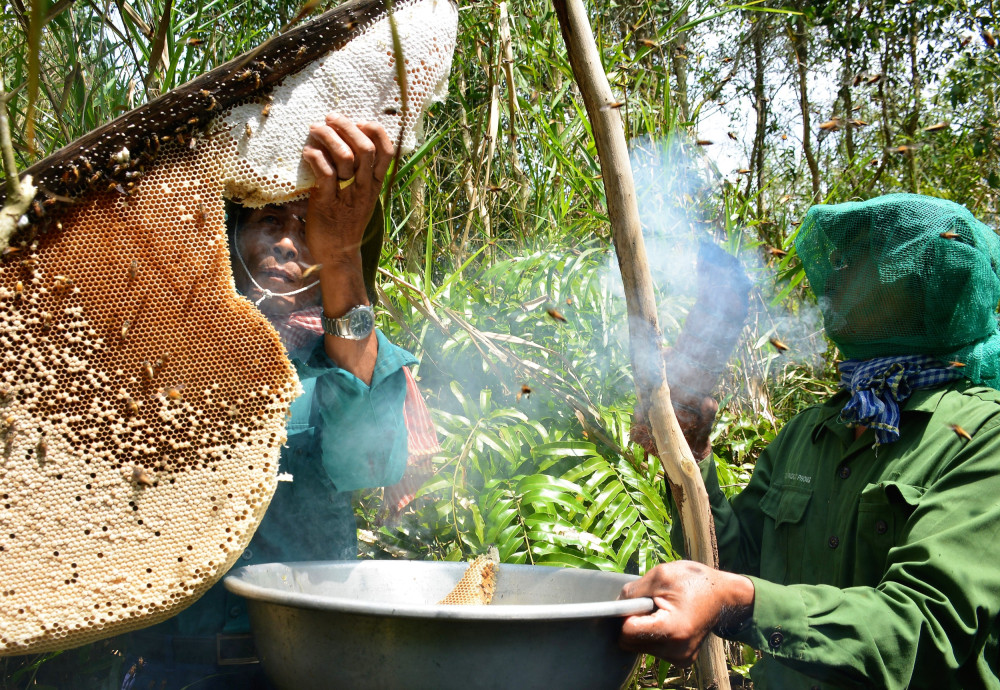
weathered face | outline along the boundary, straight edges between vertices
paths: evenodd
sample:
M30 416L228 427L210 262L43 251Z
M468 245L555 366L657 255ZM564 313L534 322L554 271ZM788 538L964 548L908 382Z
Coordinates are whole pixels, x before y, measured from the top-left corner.
M251 211L237 231L236 243L246 269L234 257L233 270L237 288L253 302L257 302L263 295L262 288L274 294L257 305L266 314L286 314L320 303L319 285L315 285L309 289L292 294L316 281L315 277L303 278L304 273L313 263L305 238L305 217L308 202L302 200L280 205L268 205ZM248 270L256 284L249 279Z

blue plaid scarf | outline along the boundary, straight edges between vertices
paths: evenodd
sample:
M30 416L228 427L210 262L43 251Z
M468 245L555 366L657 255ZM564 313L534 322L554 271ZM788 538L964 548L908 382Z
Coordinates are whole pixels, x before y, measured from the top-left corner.
M851 359L838 364L841 375L840 385L851 392L851 398L840 413L839 422L872 427L875 431L877 445L894 442L899 439L900 405L908 399L914 390L937 387L963 377L962 373L930 356L917 355L878 358L867 360Z

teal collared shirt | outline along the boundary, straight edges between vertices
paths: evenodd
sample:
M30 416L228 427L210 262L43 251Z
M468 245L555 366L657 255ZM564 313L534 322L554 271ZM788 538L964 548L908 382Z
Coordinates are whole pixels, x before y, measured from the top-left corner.
M836 421L846 397L841 394L794 417L761 456L747 488L729 503L719 489L713 460L701 463L715 520L722 568L749 575L756 589L753 617L734 637L763 651L764 657L751 671L756 688L999 688L1000 544L1000 392L964 382L917 392L903 405L900 440L874 449L871 429L855 441L853 430ZM971 441L954 432L956 423L972 437Z
M406 385L403 367L417 362L411 354L388 341L378 330L378 355L370 386L328 359L321 342L311 351L290 353L305 392L291 404L286 444L282 449L278 470L292 475L291 482L281 482L253 538L234 566L280 561L355 559L357 554L356 527L350 492L355 489L393 484L401 479L407 460L407 434L403 414ZM219 581L197 602L177 616L138 634L201 636L249 631L249 622L245 600L228 592Z
M287 431L289 439L303 433L311 433L318 449L318 459L328 479L339 492L393 484L402 477L407 457L407 436L402 410L406 392L406 383L402 368L417 362L413 355L390 342L377 330L378 354L370 384L366 384L351 373L338 367L328 358L320 342L304 359L296 352L291 353L304 393L292 403Z

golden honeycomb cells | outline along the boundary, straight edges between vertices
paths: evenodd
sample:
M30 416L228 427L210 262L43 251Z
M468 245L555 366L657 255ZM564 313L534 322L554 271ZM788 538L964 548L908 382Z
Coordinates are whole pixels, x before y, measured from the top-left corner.
M301 388L276 332L253 305L235 292L225 231L224 196L255 206L304 196L313 182L299 164L309 125L334 110L357 120L377 120L404 149L412 148L415 128L429 100L440 96L450 65L457 27L457 6L450 0L404 0L394 4L407 66L408 108L402 112L388 21L376 3L351 3L335 16L365 16L348 40L312 30L296 34L313 46L331 42L336 48L266 87L258 71L215 68L221 82L178 89L98 130L31 168L77 198L45 215L43 231L27 233L0 260L0 656L63 649L158 622L188 606L223 575L247 545L274 493L289 404ZM305 51L279 35L274 54L258 51L250 64L258 67L270 59L270 79ZM235 84L255 88L250 95L226 96ZM274 104L265 118L260 102Z
M31 264L9 259L0 264L0 329L4 360L0 379L5 447L0 472L0 647L6 654L60 649L166 618L190 602L218 579L241 553L273 494L288 405L299 385L277 335L257 310L234 291L224 230L217 159L170 144L130 196L113 191L94 195L66 212L59 236L45 236L29 249ZM196 203L204 213L190 213Z
M470 562L465 572L460 580L450 592L437 603L443 605L486 605L490 604L496 589L500 563L498 549L494 546L489 549L487 554L480 555Z

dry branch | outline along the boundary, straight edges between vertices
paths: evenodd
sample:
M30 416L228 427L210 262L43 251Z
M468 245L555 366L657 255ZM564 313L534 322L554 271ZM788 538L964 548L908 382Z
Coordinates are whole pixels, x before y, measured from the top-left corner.
M633 179L620 115L617 108L611 106L615 101L581 0L553 0L571 64L586 106L601 164L614 243L623 280L629 321L631 359L638 398L648 411L650 424L676 502L680 510L687 554L693 559L712 567L717 567L715 536L707 494L699 469L684 438L673 411L662 358L655 300L639 219ZM730 688L722 641L710 635L703 644L698 661L699 683L702 688Z

